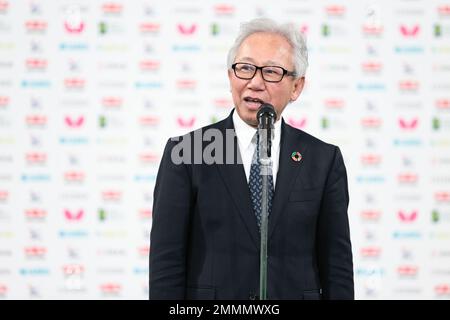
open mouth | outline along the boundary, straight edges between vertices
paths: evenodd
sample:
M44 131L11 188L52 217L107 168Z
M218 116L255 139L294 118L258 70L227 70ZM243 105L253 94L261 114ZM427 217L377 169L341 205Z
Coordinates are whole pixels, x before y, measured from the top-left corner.
M252 110L258 110L262 103L263 105L264 101L258 98L248 97L244 97L244 99L243 99L246 103L247 107Z

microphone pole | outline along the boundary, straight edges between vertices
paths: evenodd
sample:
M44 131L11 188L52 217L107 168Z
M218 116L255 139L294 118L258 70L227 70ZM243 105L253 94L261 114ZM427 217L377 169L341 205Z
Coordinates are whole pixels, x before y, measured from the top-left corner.
M268 237L268 200L269 183L268 176L272 174L271 146L272 142L272 134L274 129L273 125L276 120L276 113L273 106L267 103L263 103L257 113L259 140L259 155L262 180L262 205L260 232L260 300L267 300L267 259Z

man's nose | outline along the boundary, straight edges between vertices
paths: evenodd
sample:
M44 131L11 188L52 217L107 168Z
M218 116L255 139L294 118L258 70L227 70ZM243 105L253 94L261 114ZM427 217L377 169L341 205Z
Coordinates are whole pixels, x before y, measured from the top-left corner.
M265 82L262 76L262 70L260 69L256 71L256 73L252 79L250 80L249 85L250 88L256 90L264 90L265 88Z

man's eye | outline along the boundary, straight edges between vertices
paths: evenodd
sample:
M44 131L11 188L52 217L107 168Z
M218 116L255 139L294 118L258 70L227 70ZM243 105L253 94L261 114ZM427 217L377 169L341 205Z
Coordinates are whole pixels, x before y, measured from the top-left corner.
M245 66L241 66L241 70L244 71L253 71L254 68L253 67L248 65L243 65Z
M264 73L269 74L280 74L280 71L277 69L272 69L268 68L270 69L266 69L265 68Z

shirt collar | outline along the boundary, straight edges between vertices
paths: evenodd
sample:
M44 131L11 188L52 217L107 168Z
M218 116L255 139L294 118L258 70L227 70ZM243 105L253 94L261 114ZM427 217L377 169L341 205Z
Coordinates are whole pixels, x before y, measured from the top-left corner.
M236 135L241 146L245 149L251 146L252 141L257 129L250 126L241 119L236 110L234 110L233 115L233 121ZM281 116L280 119L274 123L274 137L273 142L274 140L273 148L278 148L280 140L281 134Z

